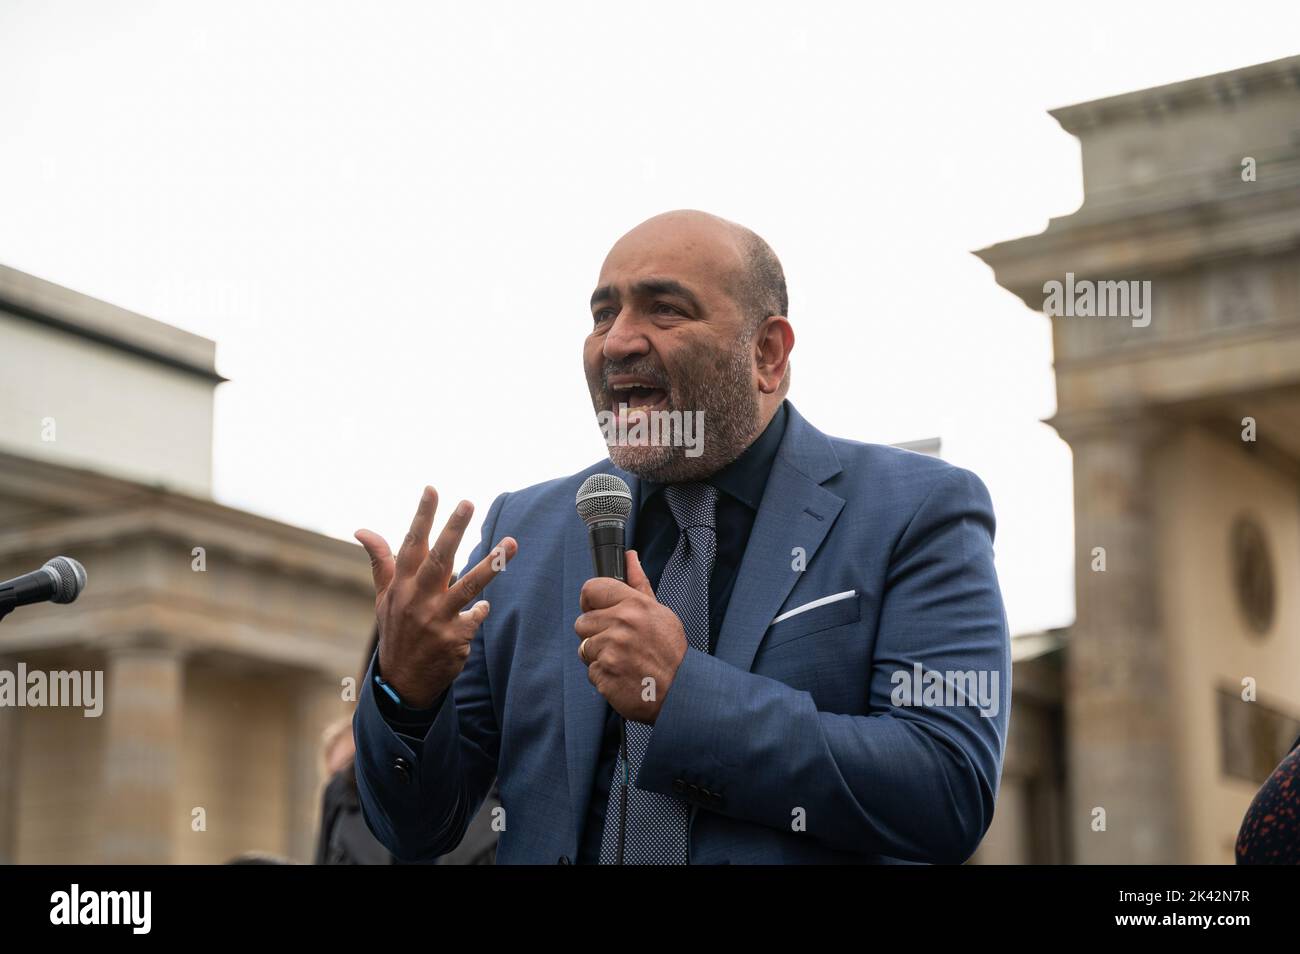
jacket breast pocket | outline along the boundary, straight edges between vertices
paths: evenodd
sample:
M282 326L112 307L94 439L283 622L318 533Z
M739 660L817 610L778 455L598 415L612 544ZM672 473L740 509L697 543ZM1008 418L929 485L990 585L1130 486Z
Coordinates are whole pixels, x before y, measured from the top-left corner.
M804 609L798 606L778 615L777 619L769 628L760 647L760 651L765 651L820 632L859 621L861 617L861 594L853 590L849 595L836 594L834 598L820 605Z

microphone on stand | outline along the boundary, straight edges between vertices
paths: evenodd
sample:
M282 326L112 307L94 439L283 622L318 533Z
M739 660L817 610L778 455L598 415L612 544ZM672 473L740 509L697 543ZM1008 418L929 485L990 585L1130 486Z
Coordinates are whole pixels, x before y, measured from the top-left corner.
M71 603L78 597L86 585L87 579L85 568L77 561L66 556L57 556L49 561L40 569L0 583L0 619L17 607L40 602Z

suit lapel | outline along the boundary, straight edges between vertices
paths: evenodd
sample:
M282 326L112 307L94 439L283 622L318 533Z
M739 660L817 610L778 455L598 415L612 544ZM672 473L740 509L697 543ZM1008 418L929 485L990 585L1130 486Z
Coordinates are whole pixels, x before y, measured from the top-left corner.
M715 656L747 672L751 668L759 643L802 572L810 564L844 505L844 499L820 485L842 469L827 438L804 420L787 401L789 415L786 431L773 464L745 551L715 650Z

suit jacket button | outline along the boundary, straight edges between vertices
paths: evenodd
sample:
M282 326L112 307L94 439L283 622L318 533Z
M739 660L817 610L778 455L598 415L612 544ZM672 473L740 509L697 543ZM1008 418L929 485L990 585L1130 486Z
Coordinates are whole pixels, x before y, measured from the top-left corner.
M686 784L683 779L674 779L672 787L674 793L679 795L684 793L686 790Z
M395 757L392 767L404 783L409 783L411 776L411 763L403 757Z
M702 789L696 784L692 783L687 786L688 797L692 799L698 799L701 797Z
M708 795L708 803L710 807L719 808L723 803L723 797L720 793L710 792Z
M570 865L571 861L567 855L561 855L557 861L557 864L562 865Z

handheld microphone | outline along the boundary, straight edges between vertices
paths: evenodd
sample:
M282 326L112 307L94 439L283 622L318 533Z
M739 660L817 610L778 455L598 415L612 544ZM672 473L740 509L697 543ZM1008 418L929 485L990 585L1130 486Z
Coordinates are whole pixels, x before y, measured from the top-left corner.
M603 473L593 475L583 482L576 496L577 512L588 525L595 577L611 577L626 583L626 521L631 511L632 501L629 486L619 477ZM620 784L619 817L616 864L624 864L628 794L626 772ZM628 763L626 720L619 718L620 736L619 747L624 766Z
M576 511L588 526L595 576L613 578L626 583L625 557L626 549L625 531L627 519L631 511L632 501L630 490L626 482L614 475L601 473L593 475L583 482L576 496Z
M0 618L19 606L48 601L59 603L72 603L86 587L87 577L85 569L77 560L63 556L57 556L49 561L40 569L0 583Z

